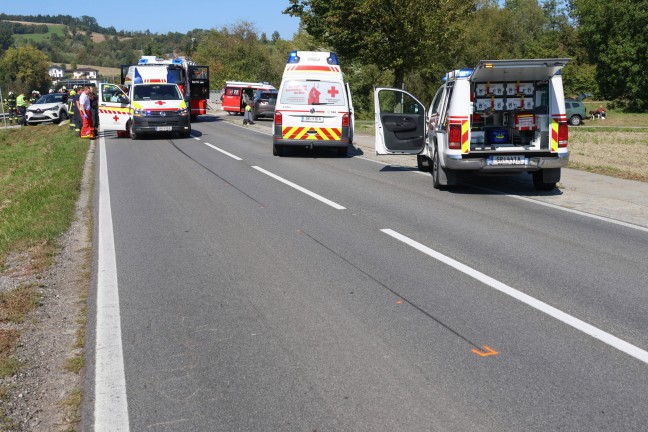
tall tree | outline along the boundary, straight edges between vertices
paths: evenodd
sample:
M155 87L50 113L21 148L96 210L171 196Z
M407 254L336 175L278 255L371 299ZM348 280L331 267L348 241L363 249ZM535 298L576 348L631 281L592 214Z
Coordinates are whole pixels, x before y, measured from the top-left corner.
M597 65L597 79L602 96L611 99L619 99L625 102L629 110L644 112L648 111L648 50L648 8L645 0L640 1L632 0L601 1L596 0L572 0L572 12L579 25L579 32L582 43L586 47L590 62Z
M47 56L42 52L33 47L28 45L23 47L15 48L9 48L0 61L0 81L15 88L18 91L27 91L33 89L43 91L49 87L51 80L48 74L49 66L49 62Z
M376 65L383 70L391 70L394 74L394 87L401 87L404 81L405 74L428 62L433 55L443 56L453 44L461 30L464 19L474 8L474 1L461 0L290 0L290 6L283 12L293 16L300 17L302 25L307 32L325 44L330 46L342 57Z

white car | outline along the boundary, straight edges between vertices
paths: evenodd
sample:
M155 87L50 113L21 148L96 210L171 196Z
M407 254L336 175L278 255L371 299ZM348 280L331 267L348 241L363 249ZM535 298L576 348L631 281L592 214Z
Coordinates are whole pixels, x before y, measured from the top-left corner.
M68 98L68 94L62 93L51 93L42 96L35 102L28 107L26 111L26 121L28 125L47 122L59 123L63 120L68 119L67 102Z

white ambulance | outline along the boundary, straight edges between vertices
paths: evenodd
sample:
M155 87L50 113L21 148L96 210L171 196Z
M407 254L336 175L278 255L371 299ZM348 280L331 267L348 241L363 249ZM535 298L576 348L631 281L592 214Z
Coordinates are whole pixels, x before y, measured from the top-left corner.
M289 55L280 86L275 110L273 128L273 155L282 156L284 148L334 148L340 156L347 156L348 145L352 143L354 122L352 101L349 86L345 81L336 54L332 52L293 51Z
M483 60L473 69L461 69L446 74L427 112L421 102L404 90L377 87L374 93L376 134L375 143L376 154L416 154L419 170L432 170L433 186L438 189L455 185L461 172L471 171L480 174L516 174L527 172L531 174L535 188L539 190L553 190L560 179L561 168L567 166L569 157L567 120L566 116L561 71L570 59L550 58L549 59Z
M124 86L119 86L115 84L103 83L99 85L99 108L100 126L104 130L128 131L132 140L146 134L177 132L183 137L189 137L191 132L189 105L177 84L168 82L168 72L166 66L148 66L144 67L130 66L124 81Z

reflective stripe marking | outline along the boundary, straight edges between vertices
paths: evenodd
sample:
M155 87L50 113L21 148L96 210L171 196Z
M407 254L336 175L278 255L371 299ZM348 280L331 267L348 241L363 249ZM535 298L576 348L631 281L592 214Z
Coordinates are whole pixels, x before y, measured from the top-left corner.
M282 129L282 135L283 139L308 140L312 140L337 141L341 140L342 132L342 128L325 128L305 127L293 126L295 127L285 126Z

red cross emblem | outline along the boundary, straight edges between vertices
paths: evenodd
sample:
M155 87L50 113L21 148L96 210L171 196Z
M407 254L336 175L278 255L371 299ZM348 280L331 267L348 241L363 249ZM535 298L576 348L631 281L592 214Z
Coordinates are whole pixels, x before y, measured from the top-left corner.
M155 104L160 105L160 106L166 104L166 102L162 101L156 101Z
M119 118L116 114L113 118L113 119L116 123L119 119Z
M329 95L330 93L331 98L335 98L336 96L339 92L333 85L328 91Z

